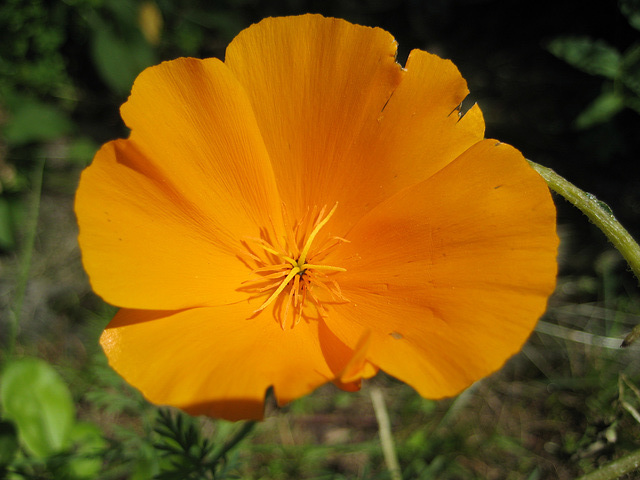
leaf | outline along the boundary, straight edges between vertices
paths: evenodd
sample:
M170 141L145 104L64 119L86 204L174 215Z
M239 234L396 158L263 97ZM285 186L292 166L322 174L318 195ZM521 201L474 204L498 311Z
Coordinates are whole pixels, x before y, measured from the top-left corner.
M0 472L2 467L10 464L13 460L18 450L18 442L16 429L13 423L8 421L0 421Z
M22 102L12 109L9 119L3 130L4 136L7 143L12 146L18 146L34 142L40 142L53 140L58 138L71 132L73 128L73 124L63 111L54 106L30 99Z
M134 461L134 468L130 480L147 480L151 478L156 478L160 471L160 465L158 455L155 449L148 444L144 443L138 448L136 458Z
M75 453L69 460L66 466L70 477L76 479L96 479L102 468L103 461L102 456L108 445L107 441L103 437L101 430L96 425L86 422L78 422L74 426L70 433L70 441L76 446Z
M143 69L156 63L154 53L149 44L145 41L140 32L131 39L124 39L113 32L106 24L96 23L92 44L92 59L103 81L117 94L126 95L130 90L135 78Z
M81 137L74 139L70 142L67 154L67 158L72 162L85 166L89 164L97 151L99 147L94 141L86 137Z
M75 410L69 390L55 370L45 361L35 358L24 358L10 362L4 371L0 384L0 402L4 411L4 417L14 422L17 427L20 440L29 453L37 457L43 458L62 451L67 445L74 422Z
M619 0L619 6L621 11L627 18L631 26L640 31L640 0Z
M612 79L616 78L619 72L619 68L621 63L621 55L617 50L601 40L594 40L587 37L561 37L553 40L549 43L547 47L550 52L575 67L589 74L602 76Z
M622 62L622 73L621 77L622 81L636 96L640 96L640 45L634 45L625 52Z
M593 101L576 119L575 124L578 129L585 129L598 124L603 123L609 120L625 107L624 101L623 97L612 91L608 92L604 92Z

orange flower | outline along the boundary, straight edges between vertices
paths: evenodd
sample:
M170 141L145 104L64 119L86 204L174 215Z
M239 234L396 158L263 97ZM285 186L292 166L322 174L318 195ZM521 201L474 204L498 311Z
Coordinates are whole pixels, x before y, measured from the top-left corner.
M404 69L395 62L396 43L388 32L315 15L285 18L269 18L241 32L228 47L225 61L182 58L147 69L139 76L120 114L131 131L129 138L106 143L83 173L75 202L84 264L96 293L121 308L100 339L111 365L153 403L174 405L189 412L233 419L262 417L265 392L270 386L282 405L330 381L349 391L381 369L414 387L425 398L451 396L502 366L529 336L555 285L557 240L554 207L546 185L513 147L484 138L484 121L477 105L460 117L458 106L467 94L466 84L453 63L414 49Z

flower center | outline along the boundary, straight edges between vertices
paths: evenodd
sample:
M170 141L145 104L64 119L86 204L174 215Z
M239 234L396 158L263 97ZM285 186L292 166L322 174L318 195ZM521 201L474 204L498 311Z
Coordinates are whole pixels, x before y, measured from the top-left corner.
M245 289L257 296L268 295L265 301L253 313L258 314L275 301L285 292L286 296L286 306L279 323L284 331L290 310L294 316L293 327L301 321L307 296L311 298L320 316L326 316L326 312L317 293L313 289L317 287L329 293L331 298L346 301L332 275L346 270L341 267L327 265L320 263L332 249L348 240L338 237L331 237L318 249L311 249L318 233L328 222L337 208L337 203L328 214L324 215L326 208L322 208L317 214L307 215L291 229L286 224L287 238L275 245L262 238L249 239L259 247L257 252L246 245L251 263L255 266L251 273L256 277L243 283Z

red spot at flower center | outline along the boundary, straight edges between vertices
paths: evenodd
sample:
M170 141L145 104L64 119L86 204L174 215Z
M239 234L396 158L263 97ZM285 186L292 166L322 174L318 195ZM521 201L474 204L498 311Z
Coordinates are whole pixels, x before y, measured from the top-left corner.
M271 242L262 238L249 239L260 248L254 249L245 244L253 267L251 272L254 278L243 283L243 288L253 294L252 298L263 296L267 297L254 314L258 314L279 298L281 294L286 295L284 312L280 316L280 325L284 331L290 311L294 317L292 328L301 321L307 296L314 303L320 316L325 316L327 313L315 288L321 289L329 293L331 298L346 301L336 281L332 277L334 273L345 272L344 268L322 264L322 261L332 249L348 240L338 237L329 237L319 249L311 249L319 231L325 226L337 208L337 203L325 217L325 206L319 212L305 215L292 229L286 226L287 238L282 242Z

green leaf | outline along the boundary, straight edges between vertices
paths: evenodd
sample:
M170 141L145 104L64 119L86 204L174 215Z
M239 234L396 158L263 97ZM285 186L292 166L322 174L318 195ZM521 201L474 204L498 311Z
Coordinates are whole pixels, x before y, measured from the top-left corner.
M575 124L578 129L585 129L590 127L610 120L615 115L625 107L624 98L613 91L609 92L604 92L593 101L576 119Z
M640 31L640 0L619 0L619 6L621 11L627 18L631 26Z
M67 387L55 370L45 361L35 358L23 358L9 363L5 369L0 384L0 400L4 413L4 417L14 422L17 427L20 440L29 453L37 457L43 458L62 451L68 445L69 435L74 424L75 410L71 395Z
M78 422L74 426L70 433L70 440L75 446L75 454L70 458L66 467L68 471L68 477L75 479L93 479L98 478L103 463L102 454L108 446L107 442L103 437L101 430L96 425L86 422Z
M88 165L95 155L99 147L93 140L85 137L80 137L71 141L67 154L68 159L73 162L84 166Z
M640 96L640 45L634 45L625 52L622 62L622 71L621 80L636 96Z
M12 462L18 450L18 441L16 428L12 422L6 421L0 421L0 469Z
M35 142L40 142L53 140L58 138L71 132L73 128L73 124L63 111L54 106L33 100L27 100L14 107L10 113L9 121L3 129L4 136L7 143L12 146L17 146Z
M587 37L562 37L555 39L548 44L548 50L557 57L562 59L573 66L587 73L594 75L598 75L613 79L618 75L621 62L621 55L617 50L601 40L594 40Z
M153 478L160 473L160 463L157 452L150 444L142 443L137 451L137 456L134 462L134 468L130 480L145 480Z
M92 45L92 59L103 81L117 94L125 95L129 92L136 77L143 69L156 63L154 51L144 39L140 33L126 40L115 34L107 25L96 23Z

